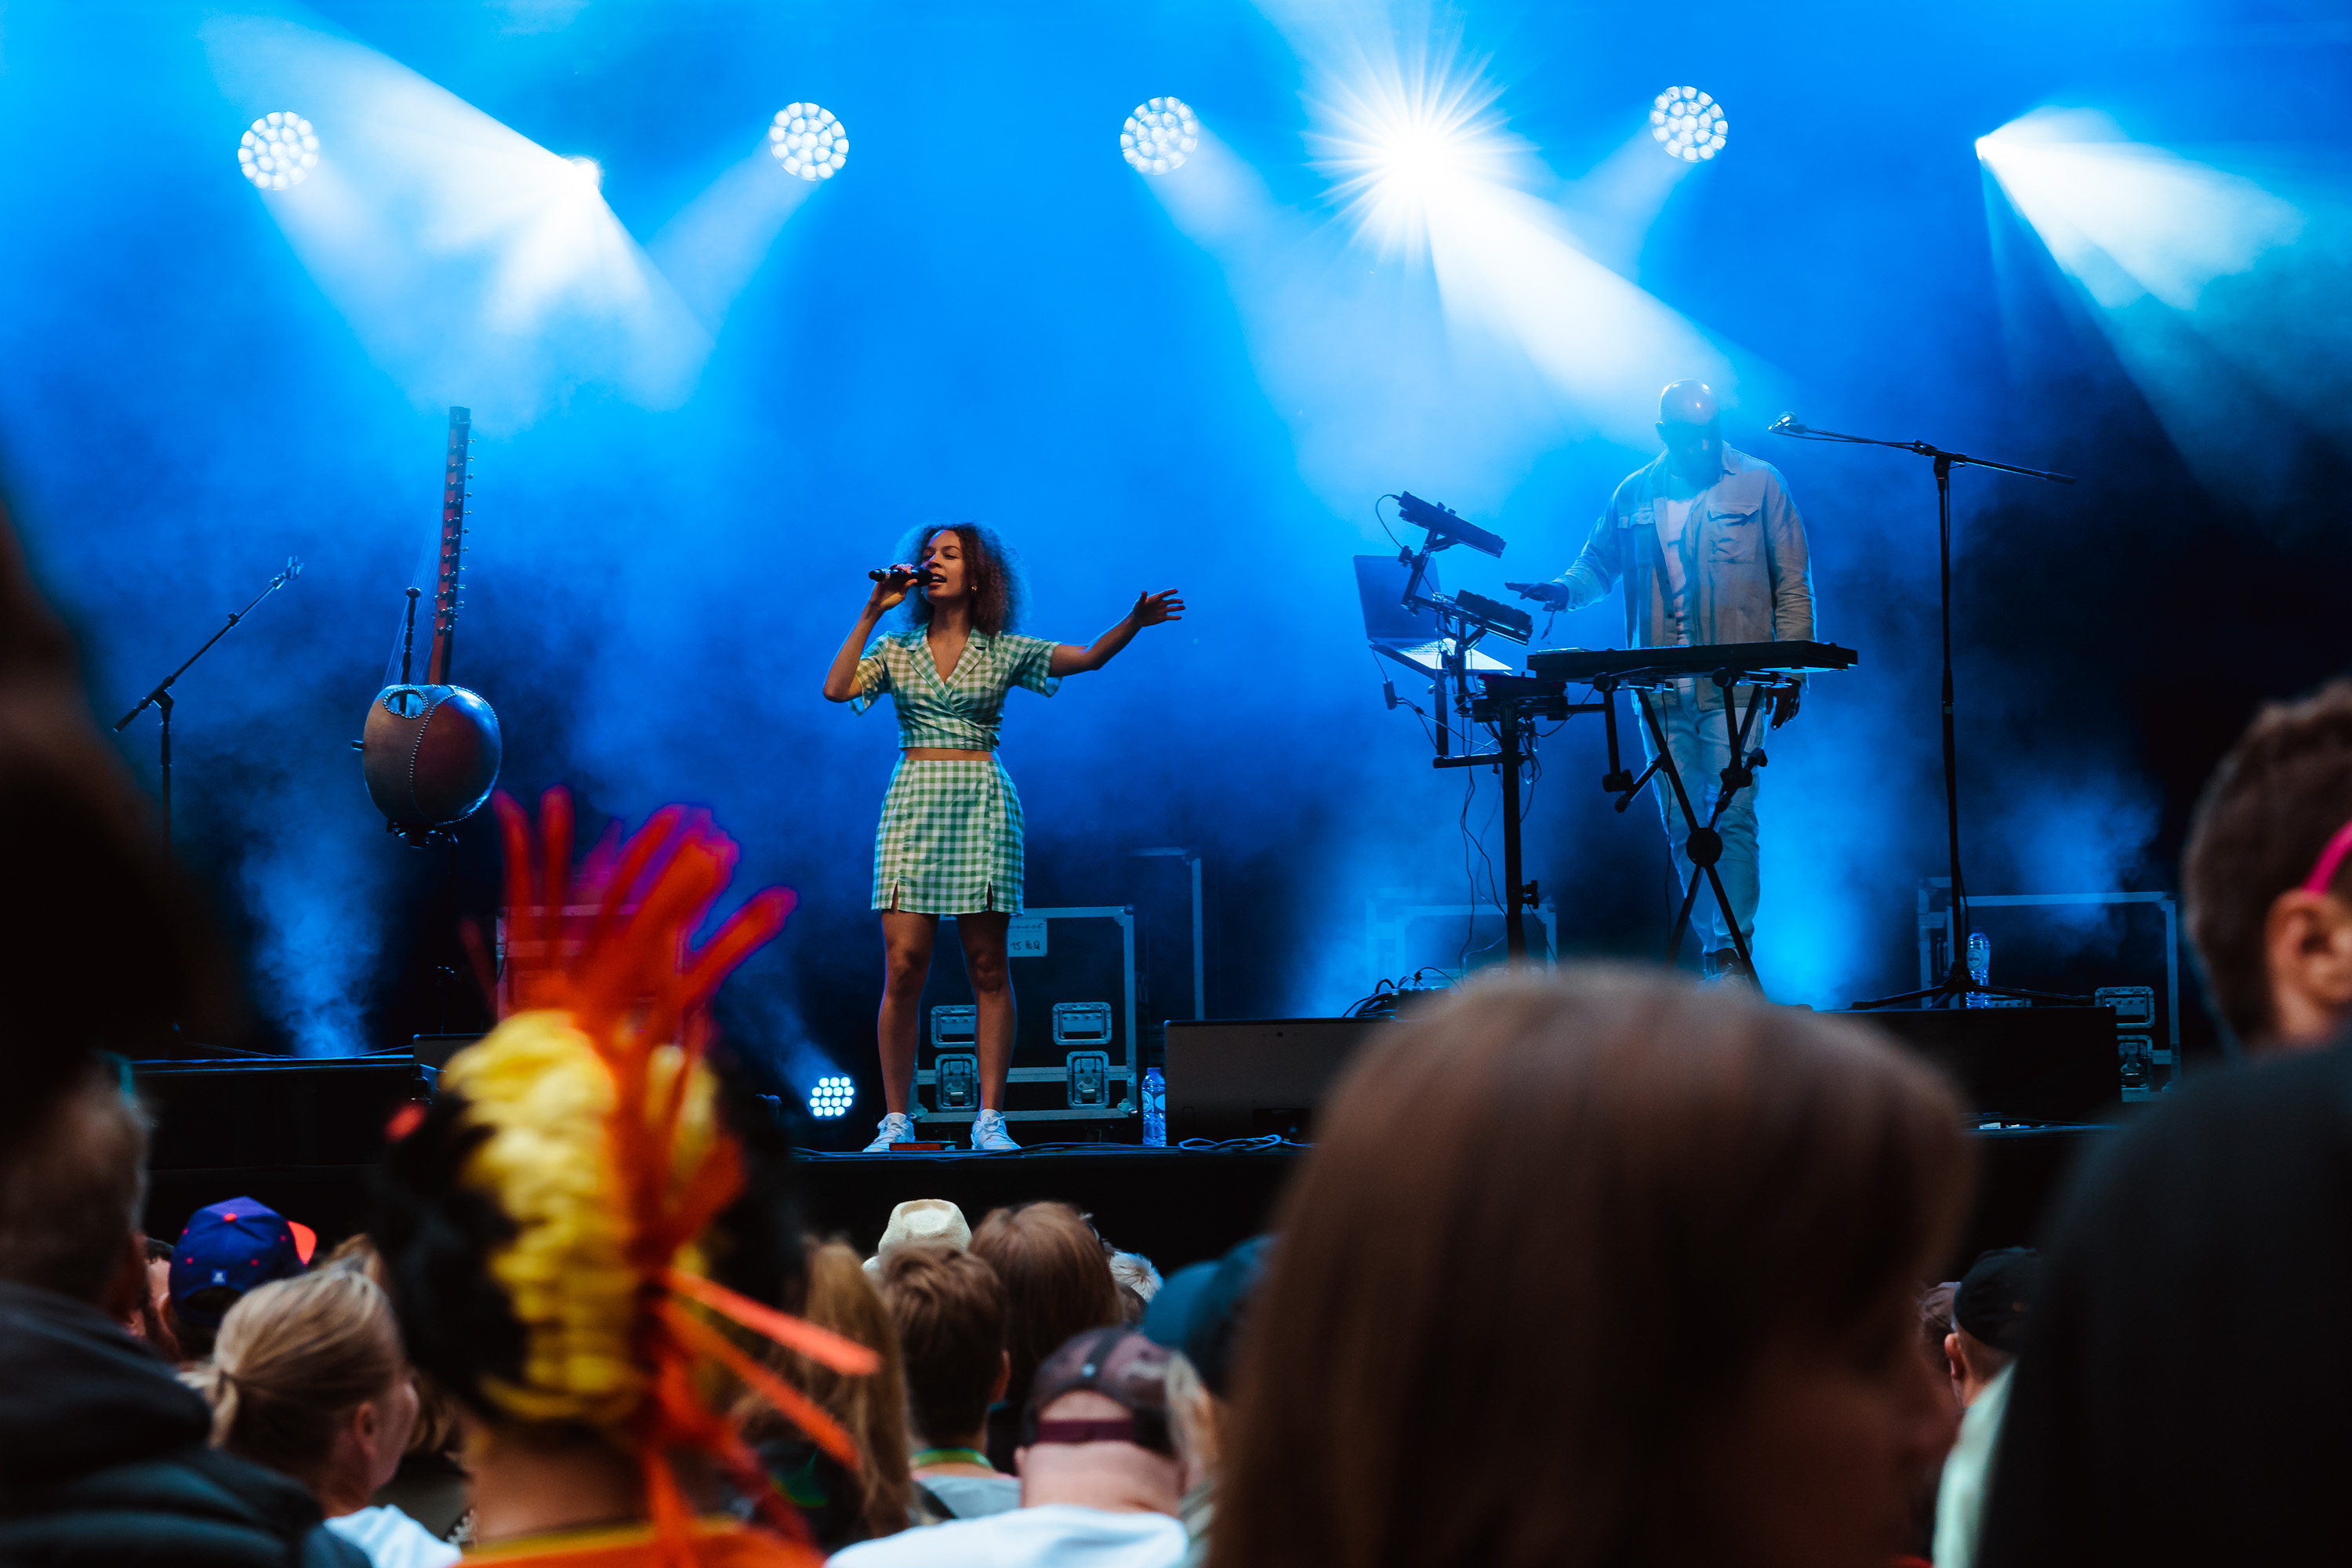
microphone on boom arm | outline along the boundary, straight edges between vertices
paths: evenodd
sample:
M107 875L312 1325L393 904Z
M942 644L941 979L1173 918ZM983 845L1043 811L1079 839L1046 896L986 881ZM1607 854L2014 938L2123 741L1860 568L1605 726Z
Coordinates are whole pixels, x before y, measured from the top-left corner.
M1802 437L1811 433L1808 426L1796 421L1792 414L1785 414L1767 428L1767 433Z

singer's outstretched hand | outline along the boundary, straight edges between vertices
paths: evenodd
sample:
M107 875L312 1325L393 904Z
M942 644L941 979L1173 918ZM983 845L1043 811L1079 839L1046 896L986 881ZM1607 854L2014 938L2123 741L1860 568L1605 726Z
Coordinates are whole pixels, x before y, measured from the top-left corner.
M1147 592L1140 594L1129 617L1139 627L1180 620L1185 606L1178 590L1168 590L1154 594Z
M1505 586L1521 596L1556 607L1565 606L1569 592L1564 585L1557 583L1537 583L1506 582Z

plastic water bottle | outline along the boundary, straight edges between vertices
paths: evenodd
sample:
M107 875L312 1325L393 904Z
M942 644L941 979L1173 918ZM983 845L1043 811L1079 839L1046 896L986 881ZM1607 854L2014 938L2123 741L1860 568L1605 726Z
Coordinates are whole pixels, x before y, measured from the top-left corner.
M1147 1070L1142 1084L1142 1144L1150 1147L1166 1147L1165 1084L1161 1069L1155 1065Z
M1971 982L1979 986L1989 984L1991 944L1988 936L1980 931L1973 931L1969 936L1967 946L1967 964ZM1983 1007L1992 1005L1995 998L1971 992L1965 1000L1969 1007Z

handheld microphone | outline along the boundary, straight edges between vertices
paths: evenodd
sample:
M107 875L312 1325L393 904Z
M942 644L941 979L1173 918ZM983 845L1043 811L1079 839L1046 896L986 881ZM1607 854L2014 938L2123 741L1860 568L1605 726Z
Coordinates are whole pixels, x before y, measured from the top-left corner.
M920 568L901 564L895 564L887 568L869 570L868 575L870 580L880 583L904 578L919 583L928 582L928 575Z

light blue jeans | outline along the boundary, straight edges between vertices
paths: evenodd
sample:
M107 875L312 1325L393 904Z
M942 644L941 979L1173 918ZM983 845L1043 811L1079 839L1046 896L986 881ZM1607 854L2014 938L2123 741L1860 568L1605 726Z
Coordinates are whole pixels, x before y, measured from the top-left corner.
M1728 761L1728 740L1722 709L1703 709L1671 687L1650 697L1699 824L1706 826L1722 786L1721 774ZM1740 932L1751 940L1759 896L1756 784L1750 784L1733 796L1716 826L1724 844L1717 869ZM1686 889L1696 870L1685 849L1690 830L1663 771L1651 781L1672 848L1673 864L1682 887ZM1702 873L1691 925L1705 952L1730 948L1730 928ZM1746 746L1751 755L1760 748L1771 710L1769 699L1759 711ZM1654 760L1655 745L1646 724L1641 725L1645 755ZM1746 710L1744 700L1733 715L1734 725ZM1759 784L1763 770L1755 771Z

